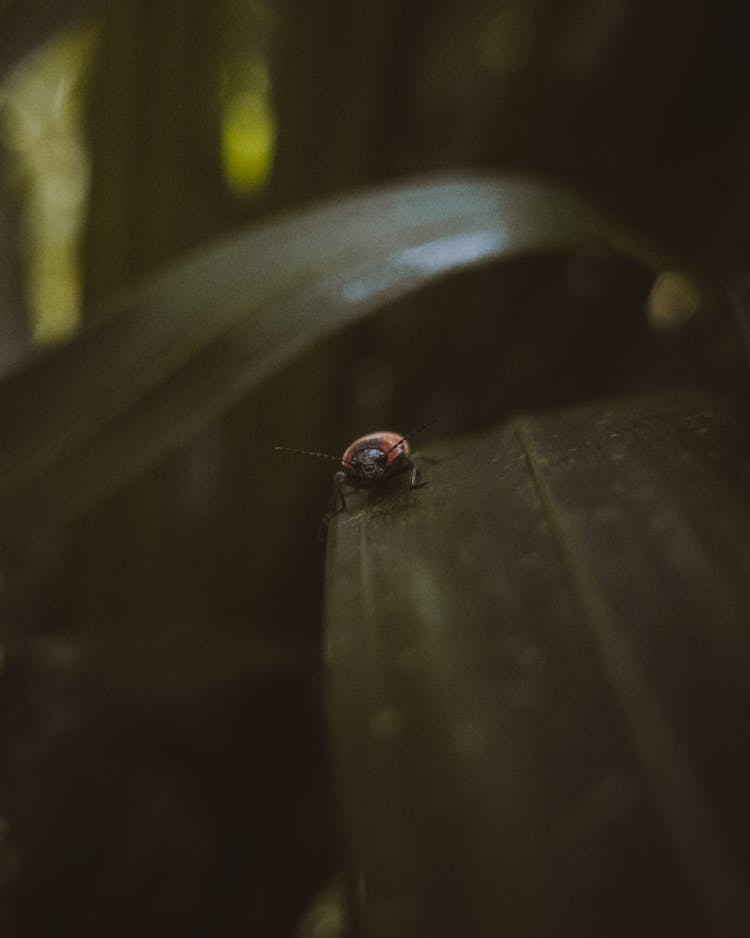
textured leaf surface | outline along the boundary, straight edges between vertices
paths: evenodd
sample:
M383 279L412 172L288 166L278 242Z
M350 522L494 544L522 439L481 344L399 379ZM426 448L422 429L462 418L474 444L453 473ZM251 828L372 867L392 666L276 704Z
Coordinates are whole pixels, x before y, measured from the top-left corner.
M117 302L99 324L66 347L44 357L0 387L0 518L6 537L38 525L64 522L189 438L249 390L307 348L385 302L452 272L527 252L606 247L658 266L658 255L577 200L557 190L531 182L492 178L439 178L358 195L267 224L196 256Z
M750 595L750 439L747 409L686 398L590 406L564 413L522 418L481 437L425 445L422 465L429 487L360 497L332 525L328 564L327 624L332 723L353 840L354 868L363 871L363 934L374 936L694 935L747 933L746 779Z

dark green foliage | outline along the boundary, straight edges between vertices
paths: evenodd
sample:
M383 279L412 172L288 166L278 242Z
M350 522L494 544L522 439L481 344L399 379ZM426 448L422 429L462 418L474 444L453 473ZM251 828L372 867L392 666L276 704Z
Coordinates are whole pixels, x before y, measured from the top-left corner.
M92 176L88 226L81 246L85 328L65 346L27 357L18 258L22 235L10 187L0 193L4 237L0 246L0 314L15 372L0 384L0 642L0 930L11 938L103 935L343 938L342 924L315 933L312 920L342 914L348 893L355 933L370 937L746 935L747 788L748 451L745 287L748 209L746 12L733 3L480 2L274 3L122 0L67 4L0 2L0 66L6 70L59 28L102 18L85 102ZM427 488L355 494L324 549L314 541L333 467L274 455L275 443L338 452L360 433L439 420L416 444ZM279 137L273 173L262 193L236 197L221 175L219 130L227 85L260 53L268 64ZM686 270L700 289L700 309L670 332L652 329L644 313L655 272Z
M490 433L423 446L429 488L353 500L351 510L333 523L326 610L332 721L354 845L353 864L363 878L363 935L592 935L597 934L744 935L749 924L744 877L748 838L743 785L749 756L742 739L747 706L750 510L750 439L746 404L684 395L643 401L607 402L535 418L521 417Z

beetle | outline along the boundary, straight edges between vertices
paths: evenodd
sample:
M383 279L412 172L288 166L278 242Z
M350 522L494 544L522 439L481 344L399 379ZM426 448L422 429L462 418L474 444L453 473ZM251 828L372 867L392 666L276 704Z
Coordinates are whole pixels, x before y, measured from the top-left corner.
M419 488L426 485L426 481L418 482L418 470L410 457L409 439L433 422L404 436L392 431L376 431L357 438L346 449L340 458L326 453L279 446L274 447L275 451L337 461L341 467L334 475L335 491L331 508L322 519L319 534L322 540L332 519L346 508L345 486L356 490L365 487L375 487L398 474L410 470L410 489Z

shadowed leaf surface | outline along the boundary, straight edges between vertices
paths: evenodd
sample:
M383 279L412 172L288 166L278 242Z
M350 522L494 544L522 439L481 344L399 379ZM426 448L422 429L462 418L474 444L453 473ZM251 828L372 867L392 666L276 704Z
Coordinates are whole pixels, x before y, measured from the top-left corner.
M362 932L369 936L478 935L746 935L747 816L743 806L748 749L744 736L750 620L750 441L746 406L688 396L597 405L513 421L483 436L424 445L427 488L358 496L332 526L328 560L327 628L332 722L352 837L353 867L363 872Z

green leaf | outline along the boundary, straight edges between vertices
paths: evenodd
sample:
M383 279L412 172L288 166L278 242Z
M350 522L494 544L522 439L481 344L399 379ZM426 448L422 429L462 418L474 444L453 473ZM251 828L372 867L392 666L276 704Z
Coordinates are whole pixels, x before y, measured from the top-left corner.
M746 835L744 785L737 785L738 766L746 765L750 600L750 414L746 404L685 396L620 402L519 419L480 436L424 444L425 458L414 457L430 485L412 491L404 478L387 493L359 493L331 524L327 577L326 627L333 738L345 800L353 866L362 876L364 934L372 936L566 936L655 933L655 922L669 923L668 934L748 934L747 890L736 849Z
M565 192L535 182L493 177L446 177L399 184L342 199L265 224L203 252L115 302L95 327L0 386L0 519L6 539L36 526L62 524L191 437L238 399L305 350L387 302L456 271L525 253L607 247L656 267L665 262L657 252Z
M113 3L114 0L44 0L6 0L0 7L0 74L12 68L22 57L53 37L58 32L66 28L84 23Z

